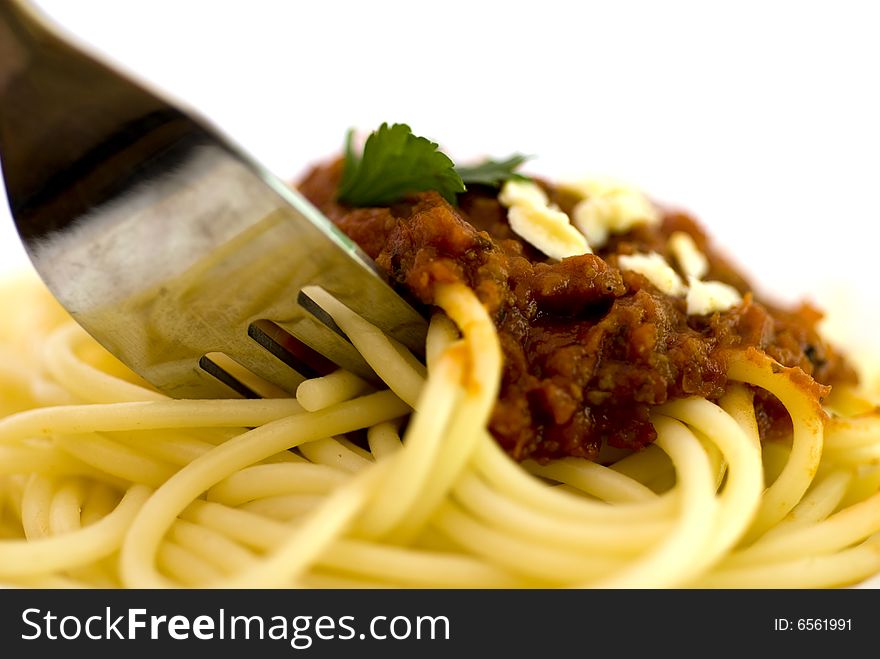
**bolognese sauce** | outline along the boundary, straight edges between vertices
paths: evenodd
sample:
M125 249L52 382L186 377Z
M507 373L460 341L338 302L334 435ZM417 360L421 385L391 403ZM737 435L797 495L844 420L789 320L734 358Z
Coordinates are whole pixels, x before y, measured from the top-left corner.
M506 208L497 200L495 190L478 186L459 196L455 206L434 192L416 193L389 207L351 208L337 201L342 160L314 168L299 185L300 191L370 255L398 288L426 304L432 304L438 283L462 282L471 287L488 310L498 330L504 361L500 393L488 426L500 445L516 460L533 459L542 462L571 455L596 460L602 445L638 450L656 439L649 413L653 407L675 398L698 396L717 401L727 387L726 354L754 346L784 366L801 369L803 385L819 400L828 393L828 384L856 382L855 370L816 331L821 314L807 304L790 311L758 300L746 278L714 248L696 220L683 212L662 210L660 223L634 227L609 239L597 252L553 261L519 237L509 227ZM618 267L618 257L647 251L665 255L670 262L669 237L684 231L707 257L709 276L738 290L743 301L727 310L701 315L688 314L684 299L663 293L644 275ZM770 394L756 393L756 407L762 438L774 438L791 429L785 409ZM552 202L569 213L576 200L548 183L539 182Z

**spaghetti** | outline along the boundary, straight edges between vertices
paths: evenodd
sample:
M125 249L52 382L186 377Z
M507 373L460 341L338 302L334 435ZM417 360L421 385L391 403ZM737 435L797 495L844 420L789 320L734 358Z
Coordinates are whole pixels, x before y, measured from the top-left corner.
M730 377L737 382L717 404L698 398L679 399L656 409L651 419L659 434L655 445L606 465L575 458L519 465L508 458L485 428L496 394L502 364L495 329L475 296L462 285L440 289L429 339L426 377L393 343L333 300L321 302L387 383L387 390L366 392L343 372L309 381L301 388L309 410L293 400L170 401L141 383L72 323L36 281L24 279L4 285L0 306L20 312L2 331L3 418L0 422L0 490L2 505L0 579L23 586L442 587L820 587L853 584L880 571L880 472L876 464L880 417L875 411L828 417L790 376L758 351L744 352L731 360ZM787 407L794 424L792 442L761 451L751 387L768 389ZM367 428L368 450L350 441L344 434ZM403 439L398 434L402 420L411 414Z
M379 389L342 370L302 382L294 399L171 400L133 375L71 320L32 274L0 286L0 308L16 312L0 329L0 582L30 587L406 587L507 588L586 587L837 587L857 584L880 572L880 412L849 380L848 366L813 332L812 323L755 305L747 288L685 219L658 216L646 201L625 188L591 184L565 189L519 183L498 197L517 212L519 230L536 242L527 246L511 233L502 206L483 192L463 198L461 211L429 191L395 209L349 210L336 203L339 164L316 170L304 183L305 193L407 287L434 307L426 347L426 364L322 290L311 288L307 295L327 312L385 384ZM560 262L540 260L541 239L553 233L552 248L569 249L567 212L592 243ZM582 387L570 364L589 363L597 388ZM479 234L458 212L494 226Z

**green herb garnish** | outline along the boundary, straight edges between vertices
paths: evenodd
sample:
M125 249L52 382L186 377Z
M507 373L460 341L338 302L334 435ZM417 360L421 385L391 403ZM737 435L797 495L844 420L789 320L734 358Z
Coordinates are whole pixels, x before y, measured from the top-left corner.
M500 187L506 180L515 179L526 179L528 178L514 171L527 160L529 156L515 154L504 160L499 161L488 159L478 165L470 166L456 166L455 169L465 184L484 185L494 187Z
M409 193L434 189L452 204L455 200L455 194L465 191L465 184L455 170L453 160L438 150L437 144L425 138L413 135L410 127L405 124L390 125L383 123L378 130L369 135L360 158L354 152L352 144L352 131L347 134L345 164L338 195L340 200L354 206L373 206L386 205L399 200Z
M346 137L344 168L338 194L339 200L352 206L360 207L389 205L410 193L434 189L451 203L455 203L456 195L466 190L466 184L484 185L497 187L510 178L527 178L514 172L528 157L516 154L503 161L487 160L477 165L457 167L450 158L440 151L437 144L423 137L415 136L408 125L383 123L380 128L369 135L361 155L356 154L353 145L353 131L349 131Z

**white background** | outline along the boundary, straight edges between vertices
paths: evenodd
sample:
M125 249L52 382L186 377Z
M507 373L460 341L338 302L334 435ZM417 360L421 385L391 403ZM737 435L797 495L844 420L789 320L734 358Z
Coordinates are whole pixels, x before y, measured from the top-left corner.
M602 172L631 180L659 200L684 207L698 215L762 290L787 301L806 296L840 313L856 345L872 347L871 326L879 321L880 295L875 286L880 136L878 88L880 48L871 2L618 2L534 1L337 2L146 0L40 0L36 3L65 28L126 69L199 110L282 177L295 177L311 162L336 153L349 126L368 131L383 121L409 123L416 132L436 140L458 161L484 154L503 156L515 151L536 155L528 170L550 177ZM25 263L4 202L0 211L0 272Z

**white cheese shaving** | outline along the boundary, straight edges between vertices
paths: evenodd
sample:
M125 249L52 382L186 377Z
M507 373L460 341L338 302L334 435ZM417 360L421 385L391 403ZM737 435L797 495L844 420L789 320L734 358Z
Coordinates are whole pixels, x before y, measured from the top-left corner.
M682 272L686 277L701 278L707 273L709 268L708 261L704 254L700 251L690 234L683 231L676 231L669 237L668 244L669 248L673 254Z
M584 234L591 245L599 248L605 244L612 233L623 233L639 225L652 225L660 222L660 215L646 196L639 190L631 185L609 178L593 178L561 184L558 188L582 198L573 209L572 216L573 222Z
M675 271L666 261L663 256L655 252L646 254L622 255L617 258L620 269L637 272L647 278L657 288L662 292L671 296L677 296L685 294L687 289L683 281Z
M549 206L549 201L547 196L542 188L532 181L511 179L506 181L499 192L498 199L501 204L509 208L518 205L529 204L535 206Z
M717 312L725 311L739 304L743 300L740 294L734 287L719 281L701 281L693 277L689 277L688 282L689 286L686 299L688 315L705 315Z
M603 246L612 233L623 233L638 225L658 224L660 216L649 200L635 188L611 179L590 179L574 183L562 184L560 188L583 198L573 209L574 227L567 214L549 203L548 197L538 185L530 181L510 180L505 183L498 196L499 201L508 208L508 219L511 229L526 241L552 258L558 259L591 252L590 245ZM686 296L688 315L704 315L728 310L741 302L742 298L735 288L719 281L700 281L709 269L709 262L688 233L679 231L670 235L668 247L688 281L687 285L661 254L654 252L645 254L619 255L618 260L619 269L637 272L645 277L662 293L672 296Z
M510 180L504 184L498 197L500 202L509 208L508 219L511 229L518 235L551 258L562 259L571 256L591 253L590 245L584 235L571 225L568 215L557 208L550 205L544 192L535 182Z

